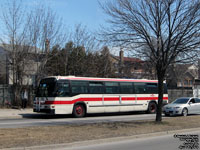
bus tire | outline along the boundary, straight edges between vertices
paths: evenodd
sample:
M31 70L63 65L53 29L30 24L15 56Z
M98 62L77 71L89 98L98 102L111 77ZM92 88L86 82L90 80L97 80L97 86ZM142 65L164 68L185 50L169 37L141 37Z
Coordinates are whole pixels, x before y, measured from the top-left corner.
M86 114L86 109L84 105L85 104L76 104L73 109L73 113L72 113L74 117L79 118L84 117Z
M148 106L147 112L148 114L152 114L156 113L157 109L157 105L156 102L150 102Z

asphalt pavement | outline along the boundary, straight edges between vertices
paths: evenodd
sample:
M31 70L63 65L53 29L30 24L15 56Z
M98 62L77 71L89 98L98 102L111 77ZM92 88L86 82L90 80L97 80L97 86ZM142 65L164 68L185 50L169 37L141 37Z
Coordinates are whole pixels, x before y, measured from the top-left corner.
M116 114L93 114L86 116L88 117L80 118L74 118L70 115L50 115L46 114L34 113L31 109L23 110L6 110L6 109L0 111L1 116L0 117L0 128L20 128L24 127L41 126L61 125L72 124L89 124L93 123L112 122L119 122L124 121L124 122L128 121L141 120L154 120L155 118L155 114L134 113Z

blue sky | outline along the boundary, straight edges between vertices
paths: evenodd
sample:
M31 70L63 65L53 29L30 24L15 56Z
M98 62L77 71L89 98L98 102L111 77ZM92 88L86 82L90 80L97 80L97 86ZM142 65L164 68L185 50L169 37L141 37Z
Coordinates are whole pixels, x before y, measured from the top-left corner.
M57 15L63 19L63 22L66 26L68 31L72 30L74 26L81 23L82 25L87 27L90 31L95 31L99 29L101 24L102 25L106 26L106 21L105 21L107 17L103 12L103 11L100 7L98 1L102 3L106 1L110 1L111 0L13 0L15 1L22 2L24 7L28 9L30 8L31 9L35 7L40 7L38 6L42 5L46 7L50 7ZM0 6L2 6L9 0L0 0ZM0 8L0 14L2 10Z
M64 22L67 26L72 27L75 25L80 23L88 27L89 29L96 30L100 25L105 24L105 20L106 16L103 12L101 8L99 7L98 0L22 0L23 3L28 7L32 7L36 6L36 7L42 4L43 5L51 8L61 17L62 17ZM7 0L0 0L0 4L6 1ZM107 0L100 0L102 2Z

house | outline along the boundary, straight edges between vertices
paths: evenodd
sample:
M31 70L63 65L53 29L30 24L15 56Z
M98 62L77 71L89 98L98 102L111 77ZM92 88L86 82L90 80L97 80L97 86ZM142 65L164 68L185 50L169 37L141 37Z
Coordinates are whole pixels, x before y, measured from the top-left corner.
M111 60L115 68L116 72L116 76L120 77L125 78L146 79L155 79L155 73L151 67L148 66L150 66L148 62L149 61L145 61L138 58L132 57L125 57L124 55L124 51L120 49L119 56L117 56L111 55Z
M110 55L111 59L111 60L115 68L116 72L115 72L117 77L127 78L144 79L157 79L156 74L156 72L151 64L147 61L145 61L141 59L132 57L128 57L124 56L124 53L122 49L121 51L120 49L119 56ZM169 88L192 88L194 84L195 80L199 78L200 72L197 65L195 64L174 64L169 67L167 74L166 81L167 83Z
M21 85L34 85L35 83L35 79L38 68L40 65L40 61L36 58L37 54L40 50L40 49L34 47L26 46L16 46L16 52L13 52L11 46L7 44L5 44L0 46L0 84L4 84L13 85L13 83L20 82Z
M195 80L199 78L198 72L199 70L197 65L193 64L175 64L171 66L170 67L168 71L167 77L168 87L173 88L192 88L194 84Z
M8 83L7 78L7 63L6 65L7 59L7 53L1 46L0 48L0 84L7 84Z
M196 79L198 79L198 67L196 65L192 64L185 64L186 68L187 67L185 72L178 78L177 83L177 87L193 87L195 80Z

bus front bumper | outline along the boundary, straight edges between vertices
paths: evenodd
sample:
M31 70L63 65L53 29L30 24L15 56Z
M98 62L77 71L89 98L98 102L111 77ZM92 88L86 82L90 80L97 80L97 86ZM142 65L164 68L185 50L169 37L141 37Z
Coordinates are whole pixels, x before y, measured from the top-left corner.
M50 114L55 114L55 109L35 109L34 107L33 112L47 113Z

